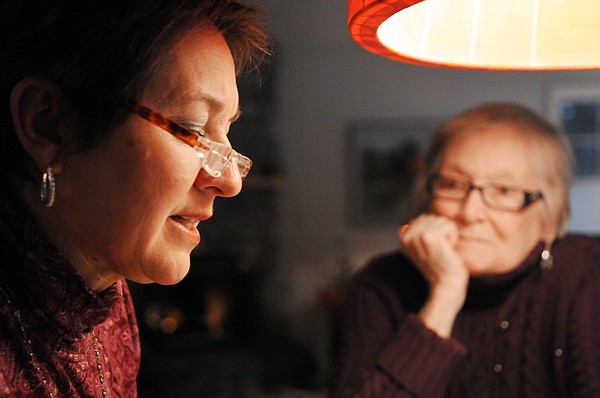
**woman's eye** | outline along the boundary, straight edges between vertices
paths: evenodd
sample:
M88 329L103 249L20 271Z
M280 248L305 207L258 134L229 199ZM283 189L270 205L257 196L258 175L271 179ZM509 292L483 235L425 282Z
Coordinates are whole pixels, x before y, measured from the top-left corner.
M495 186L494 189L497 195L504 195L506 196L515 194L516 190L512 188L504 186Z
M458 189L462 189L464 186L465 185L460 182L452 180L444 180L440 182L440 186L445 189L451 189L455 190Z
M203 137L206 135L203 127L202 127L195 125L189 125L183 124L183 126L187 128L189 130L195 133L199 136Z

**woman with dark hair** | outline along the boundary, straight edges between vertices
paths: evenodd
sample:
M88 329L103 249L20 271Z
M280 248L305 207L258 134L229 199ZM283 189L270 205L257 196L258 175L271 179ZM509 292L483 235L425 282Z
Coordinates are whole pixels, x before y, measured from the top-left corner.
M470 110L447 122L436 132L427 157L425 174L419 189L420 214L399 229L400 251L376 257L359 272L349 293L342 325L343 331L339 371L333 391L333 397L457 397L600 397L600 244L596 239L568 234L570 172L571 152L565 136L533 112L523 106L501 103L484 105Z
M236 75L258 65L269 52L269 42L255 9L230 0L95 0L77 1L5 0L0 5L0 63L2 103L0 117L0 396L99 397L135 397L140 355L137 326L126 279L142 283L175 284L189 271L191 250L200 242L198 224L213 216L214 198L236 196L251 165L251 160L232 149L226 133L239 115Z

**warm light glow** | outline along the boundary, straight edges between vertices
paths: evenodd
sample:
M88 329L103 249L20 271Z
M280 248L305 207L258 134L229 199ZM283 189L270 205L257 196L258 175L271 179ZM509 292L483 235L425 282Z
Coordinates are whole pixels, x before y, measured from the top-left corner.
M349 0L349 26L352 37L367 50L400 61L427 65L475 69L528 70L600 69L600 0L369 0Z

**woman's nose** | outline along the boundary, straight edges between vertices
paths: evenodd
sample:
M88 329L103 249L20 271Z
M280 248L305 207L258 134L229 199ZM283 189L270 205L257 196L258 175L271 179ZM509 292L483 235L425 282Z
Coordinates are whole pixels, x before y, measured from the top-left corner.
M477 188L472 188L467 194L463 200L461 204L460 213L460 217L464 220L468 222L472 222L482 218L487 210L487 206L483 197L483 192Z
M242 186L242 179L237 165L235 162L231 162L224 170L220 177L213 177L202 168L200 170L196 178L195 185L198 189L203 189L212 188L217 191L216 196L227 197L233 197L240 193Z

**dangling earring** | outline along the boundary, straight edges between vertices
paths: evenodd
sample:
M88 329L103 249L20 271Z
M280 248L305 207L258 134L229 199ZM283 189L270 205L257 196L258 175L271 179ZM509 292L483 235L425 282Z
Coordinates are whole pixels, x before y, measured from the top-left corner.
M541 268L545 270L549 270L553 268L553 256L551 250L552 243L546 243L546 244L541 254L540 259L540 264L539 262L540 268Z
M41 200L45 207L50 207L54 204L55 198L55 185L54 176L52 172L52 166L48 165L47 170L42 176L41 189Z

